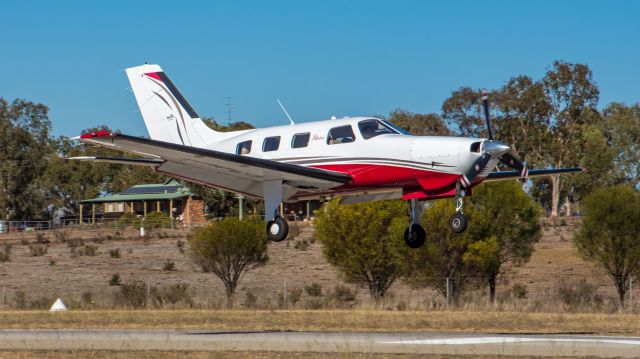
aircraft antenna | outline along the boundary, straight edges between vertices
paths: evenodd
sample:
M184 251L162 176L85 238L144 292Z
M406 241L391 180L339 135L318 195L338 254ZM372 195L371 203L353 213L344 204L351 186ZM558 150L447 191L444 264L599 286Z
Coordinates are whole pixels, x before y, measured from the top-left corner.
M295 124L294 122L281 102L277 97L276 100L283 111L289 120L290 121L290 125L294 125Z

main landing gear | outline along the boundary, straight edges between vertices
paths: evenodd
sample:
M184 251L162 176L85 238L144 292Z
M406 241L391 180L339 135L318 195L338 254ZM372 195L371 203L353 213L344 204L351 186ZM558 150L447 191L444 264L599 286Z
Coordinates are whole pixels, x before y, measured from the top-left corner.
M422 226L418 222L422 215L424 208L423 204L419 203L416 199L412 199L408 201L410 206L409 213L411 221L409 227L405 231L404 236L405 244L411 248L418 248L425 244L426 238L426 232Z
M286 220L279 215L278 208L283 199L283 187L282 180L268 180L263 182L263 192L265 207L266 235L267 240L278 242L282 241L287 237L289 228Z
M272 220L267 222L267 239L274 242L279 242L283 240L287 237L289 228L288 229L288 224L286 220L279 216L277 216Z
M457 183L456 188L456 195L455 199L456 203L456 213L450 217L449 222L450 227L453 232L458 233L462 233L466 230L468 222L466 216L463 214L462 209L464 202L465 191L460 188L460 183Z

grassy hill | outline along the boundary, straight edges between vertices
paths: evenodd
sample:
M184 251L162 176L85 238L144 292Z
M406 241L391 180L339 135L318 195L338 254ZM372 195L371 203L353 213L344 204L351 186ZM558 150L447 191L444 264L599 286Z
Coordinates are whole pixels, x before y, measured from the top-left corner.
M13 246L9 261L0 264L0 286L6 295L3 304L7 307L45 307L59 297L75 307L109 307L114 305L114 293L120 292L120 287L108 284L116 272L124 284L139 281L146 292L169 290L176 284L189 284L188 295L197 307L218 307L224 306L224 288L214 274L202 272L191 264L188 255L187 230L157 230L144 240L139 238L139 233L132 229L123 231L76 229L38 236L34 233L2 234L0 240L4 239ZM558 309L578 296L607 308L613 308L607 303L614 295L614 290L605 274L582 260L575 255L571 238L579 223L576 219L558 221L557 226L550 221L545 222L543 235L529 263L517 268L506 268L498 286L499 305L514 309L543 310ZM320 243L313 241L313 226L300 226L300 231L295 240L269 244L269 263L248 273L242 280L236 298L236 305L263 308L280 308L284 306L282 295L286 287L288 308L315 308L328 304L336 285L348 286L341 289L342 297L355 293L356 301L346 300L329 306L369 307L367 292L342 282L337 272L323 260ZM385 306L389 309L436 309L445 307L444 298L429 289L415 290L401 283L395 283ZM486 291L480 288L469 293L463 305L470 309L486 306ZM313 284L319 285L323 292L321 296L311 296L303 289Z

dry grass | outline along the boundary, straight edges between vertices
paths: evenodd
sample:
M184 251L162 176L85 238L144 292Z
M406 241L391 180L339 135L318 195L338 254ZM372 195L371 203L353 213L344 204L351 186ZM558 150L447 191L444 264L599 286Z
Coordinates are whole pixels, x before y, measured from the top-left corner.
M362 353L324 353L280 352L252 352L240 351L236 352L162 351L108 351L104 350L90 351L35 351L6 351L0 352L0 359L75 359L82 358L103 359L107 358L120 359L176 359L180 358L203 359L292 359L306 358L313 359L381 359L385 358L396 359L416 359L426 357L421 354L394 354L386 353L382 354ZM455 358L505 358L502 356L452 355L431 355L427 357L436 359ZM518 357L521 358L541 358L537 357Z
M537 333L582 333L640 335L640 315L620 313L612 314L568 313L479 312L459 311L406 311L344 310L306 311L194 310L122 311L76 311L53 313L41 311L12 311L0 313L0 322L3 328L127 328L202 330L272 330L295 331L362 332L444 332Z

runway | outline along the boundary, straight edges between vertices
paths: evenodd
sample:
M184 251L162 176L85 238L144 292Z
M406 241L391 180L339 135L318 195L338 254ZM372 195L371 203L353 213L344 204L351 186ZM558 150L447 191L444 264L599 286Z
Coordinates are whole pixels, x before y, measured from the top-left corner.
M626 337L575 335L534 335L418 333L330 333L308 332L237 332L146 330L105 330L5 329L0 331L0 349L62 349L77 350L81 349L102 350L174 350L197 351L227 351L231 350L254 351L334 352L343 353L389 353L504 355L620 357L640 357L640 337Z

